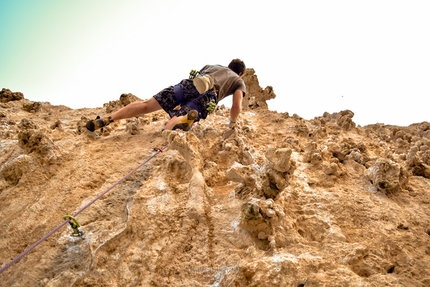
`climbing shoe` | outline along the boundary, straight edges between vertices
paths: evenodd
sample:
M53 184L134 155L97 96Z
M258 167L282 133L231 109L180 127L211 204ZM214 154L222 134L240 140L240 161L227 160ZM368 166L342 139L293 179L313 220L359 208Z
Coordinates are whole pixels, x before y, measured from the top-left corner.
M94 120L91 120L86 123L86 127L89 131L93 132L98 129L103 128L103 127L108 125L115 120L112 120L110 116L107 118L102 119L100 116L96 116L98 117Z
M182 116L178 123L173 127L173 130L180 129L186 131L190 130L195 120L197 119L198 115L198 111L196 110L190 110L187 114L187 115Z

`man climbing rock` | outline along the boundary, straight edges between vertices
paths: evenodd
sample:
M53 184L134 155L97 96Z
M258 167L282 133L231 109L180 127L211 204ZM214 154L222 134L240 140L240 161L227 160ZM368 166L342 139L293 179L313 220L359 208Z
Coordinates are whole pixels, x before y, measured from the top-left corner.
M133 117L154 112L161 109L168 113L171 118L164 129L173 129L186 127L188 130L190 126L190 119L194 119L192 123L206 118L218 102L228 96L233 95L230 116L230 122L234 124L236 122L241 111L242 103L242 99L246 92L246 87L244 82L241 78L245 71L246 67L243 61L239 59L233 59L227 67L219 65L206 65L199 71L191 71L189 79L184 79L176 85L164 89L149 99L144 101L132 103L106 117L88 121L86 125L88 130L94 131L107 125L114 121ZM188 123L186 126L182 123Z

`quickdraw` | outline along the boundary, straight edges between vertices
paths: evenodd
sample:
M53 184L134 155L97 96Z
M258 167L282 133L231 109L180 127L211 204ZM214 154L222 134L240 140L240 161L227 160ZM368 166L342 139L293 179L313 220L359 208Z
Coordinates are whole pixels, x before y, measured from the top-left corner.
M199 71L195 70L191 70L189 75L189 79L191 80L195 78L199 73Z
M74 217L70 215L65 215L64 214L63 219L67 219L70 221L68 221L70 225L73 230L72 236L80 236L82 239L85 236L83 231L79 230L80 225L75 217Z
M217 107L217 105L214 100L211 100L207 105L207 109L205 110L207 110L209 114L213 113Z

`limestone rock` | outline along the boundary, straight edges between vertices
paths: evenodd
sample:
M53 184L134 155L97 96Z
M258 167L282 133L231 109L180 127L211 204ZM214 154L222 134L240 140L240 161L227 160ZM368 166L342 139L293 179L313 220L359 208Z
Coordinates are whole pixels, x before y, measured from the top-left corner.
M379 158L372 167L370 167L366 176L368 177L374 187L381 191L394 192L399 190L404 187L407 182L408 178L407 172L398 164L386 159Z
M0 92L0 102L5 103L12 101L18 101L24 99L24 97L23 93L19 92L13 92L10 90L5 88L1 88L3 89Z
M283 172L288 172L290 168L290 158L292 153L292 149L284 148L278 149L270 148L272 149L268 149L266 153L266 157L270 162L272 166L276 171Z
M276 96L271 86L266 87L264 90L260 87L257 76L254 69L250 68L247 68L243 76L243 79L247 87L247 91L245 96L243 100L243 108L246 109L258 109L256 108L268 109L267 100L274 99Z

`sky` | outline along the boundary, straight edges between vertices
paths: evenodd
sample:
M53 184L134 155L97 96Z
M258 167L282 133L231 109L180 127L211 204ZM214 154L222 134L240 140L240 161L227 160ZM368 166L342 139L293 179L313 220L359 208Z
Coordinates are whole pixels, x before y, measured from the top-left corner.
M74 109L102 107L104 103L118 99L122 93L131 93L142 99L146 99L187 77L191 69L198 70L207 64L227 65L234 58L242 59L248 68L254 68L261 87L272 86L277 98L268 101L269 109L296 115L308 120L321 116L326 112L333 113L348 109L354 112L354 122L361 126L378 123L405 126L430 120L427 101L430 97L430 1L365 0L357 1L325 1L317 0L293 1L267 0L263 1L227 0L208 1L200 0L79 0L69 1L47 0L0 0L0 87L23 93L26 99L67 106ZM228 106L232 105L230 96L219 103Z

